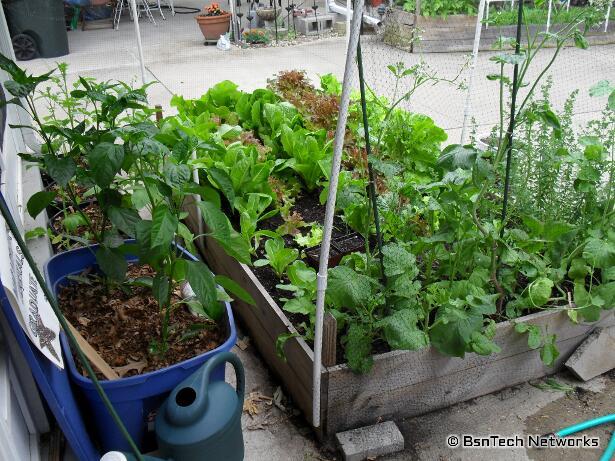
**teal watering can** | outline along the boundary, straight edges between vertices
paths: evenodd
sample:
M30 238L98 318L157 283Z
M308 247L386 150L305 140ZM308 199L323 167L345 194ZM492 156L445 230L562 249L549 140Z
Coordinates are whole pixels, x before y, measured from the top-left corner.
M242 461L244 457L244 449L241 422L245 389L245 378L242 364L237 356L229 352L224 352L207 361L204 366L181 383L174 389L159 409L155 421L155 428L159 451L158 458L144 456L144 460L203 461ZM224 381L210 381L210 375L217 366L227 362L233 365L236 376L236 390ZM113 452L106 454L109 461L122 460L133 461L132 455ZM123 456L117 458L111 456Z
M176 461L242 461L244 457L244 448L241 424L245 387L245 379L243 367L238 357L230 352L224 352L213 357L197 372L192 375L175 388L159 410L156 418L155 427L159 450L163 456L172 458ZM235 369L236 379L236 390L224 381L210 381L210 375L217 365L230 362Z

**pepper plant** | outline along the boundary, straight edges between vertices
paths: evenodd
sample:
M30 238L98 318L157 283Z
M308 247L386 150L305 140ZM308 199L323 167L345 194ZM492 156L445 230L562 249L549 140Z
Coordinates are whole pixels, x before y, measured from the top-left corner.
M147 107L146 87L134 89L124 83L96 83L80 78L80 87L69 92L73 107L85 98L91 106L90 117L79 121L71 119L66 123L44 123L35 106L35 92L38 85L51 79L51 72L38 76L28 75L5 56L0 56L0 67L12 77L4 85L13 98L7 102L25 108L34 124L18 127L35 130L44 142L41 154L22 154L23 159L38 163L51 177L81 215L91 232L94 241L81 241L86 245L98 243L95 254L105 285L129 285L134 282L126 280L127 262L126 255L138 255L140 264L148 264L156 272L152 280L143 279L138 282L150 286L162 312L161 338L152 345L152 352L163 353L168 349L169 318L172 310L183 304L215 321L220 320L224 311L221 301L230 298L216 287L221 285L248 302L253 302L248 294L230 279L221 276L215 277L203 262L184 258L179 247L180 240L194 252L194 236L181 221L187 214L183 209L186 198L192 195L199 195L199 208L208 226L208 233L220 243L230 255L245 263L250 263L248 243L232 228L228 219L220 210L220 198L215 190L197 185L192 180L192 169L188 164L197 141L169 123L161 128L146 117L152 113ZM76 190L77 184L93 189L102 217L101 223L94 223L81 211ZM42 191L33 195L26 206L31 215L36 216L56 198L56 191ZM187 282L195 297L178 295L178 287ZM121 117L129 110L142 111L139 117Z

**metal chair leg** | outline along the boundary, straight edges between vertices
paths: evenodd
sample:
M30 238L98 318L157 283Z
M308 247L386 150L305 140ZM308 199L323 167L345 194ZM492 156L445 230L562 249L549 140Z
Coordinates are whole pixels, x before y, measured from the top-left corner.
M161 16L163 20L167 20L166 19L163 13L161 5L161 0L157 0L157 9L158 9Z
M114 11L114 15L113 24L115 30L119 30L119 23L120 21L123 8L124 0L118 0L115 7Z

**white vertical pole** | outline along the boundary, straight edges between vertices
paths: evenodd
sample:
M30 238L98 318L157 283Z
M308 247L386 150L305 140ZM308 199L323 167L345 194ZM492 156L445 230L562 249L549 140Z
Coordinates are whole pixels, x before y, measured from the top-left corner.
M605 25L604 32L606 33L608 30L609 21L610 17L611 7L612 6L610 2L607 9L607 11L605 21Z
M465 144L466 140L471 110L471 95L475 76L478 57L482 26L482 20L485 13L485 8L486 0L480 0L478 15L475 30L475 36L472 55L472 61L470 69L470 73L464 110L464 117L461 138L461 145Z
M313 394L312 421L315 428L320 427L320 407L322 344L325 296L327 283L328 269L328 264L339 175L347 122L355 57L359 40L363 10L363 0L355 1L350 38L346 58L340 106L334 141L334 148L326 207L317 281L316 318L315 327L313 373Z
M132 13L135 30L135 34L137 39L137 44L139 59L140 69L142 84L145 85L146 83L146 77L144 61L142 44L139 25L138 14L136 3L136 0L130 0L130 5Z
M346 40L347 48L350 41L351 26L352 4L352 0L346 0Z
M231 30L233 33L233 38L235 42L239 42L241 40L240 39L239 35L241 31L239 29L237 23L237 19L235 11L235 1L237 0L229 0L229 8L231 16Z
M549 0L548 7L548 12L546 28L546 32L549 32L551 23L552 2L552 1L553 0Z

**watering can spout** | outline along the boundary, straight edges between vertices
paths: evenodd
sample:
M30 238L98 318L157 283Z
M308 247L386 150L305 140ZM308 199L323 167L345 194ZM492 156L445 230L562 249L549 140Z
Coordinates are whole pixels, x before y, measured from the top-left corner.
M241 419L245 388L245 380L243 367L238 357L231 353L226 352L217 355L211 359L198 371L178 385L171 393L158 412L156 419L156 432L159 449L163 456L179 461L195 461L203 459L203 453L207 453L208 461L242 461L244 453ZM223 367L227 361L233 365L236 376L236 389L223 381L210 381L211 375L219 367Z

